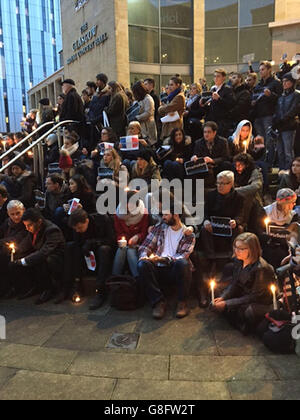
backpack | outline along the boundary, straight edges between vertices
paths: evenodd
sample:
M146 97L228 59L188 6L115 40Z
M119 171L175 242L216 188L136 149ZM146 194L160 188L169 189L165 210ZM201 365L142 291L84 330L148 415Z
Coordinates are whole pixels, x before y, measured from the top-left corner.
M136 310L139 306L139 298L137 280L131 276L125 275L111 276L106 282L106 286L110 293L110 302L111 306L119 310L124 311Z

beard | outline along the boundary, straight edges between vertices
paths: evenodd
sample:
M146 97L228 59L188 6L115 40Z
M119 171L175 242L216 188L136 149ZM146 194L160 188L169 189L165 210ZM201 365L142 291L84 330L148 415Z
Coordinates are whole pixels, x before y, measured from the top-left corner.
M172 217L167 223L168 226L175 226L176 224L176 220L173 215Z

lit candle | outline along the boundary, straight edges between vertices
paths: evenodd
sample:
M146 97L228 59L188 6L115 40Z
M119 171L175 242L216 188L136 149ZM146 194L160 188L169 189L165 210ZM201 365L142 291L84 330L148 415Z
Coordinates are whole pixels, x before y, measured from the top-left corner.
M11 250L11 262L14 262L14 255L16 252L15 244L13 243L9 245L9 249Z
M266 226L266 234L268 234L268 227L270 223L270 218L267 217L264 221L264 222Z
M130 190L129 186L128 188L127 186L124 190L125 192L129 192Z
M122 237L121 240L118 241L119 248L125 248L127 245L127 241L125 237Z
M6 150L6 143L7 142L3 141L1 142L5 153Z
M81 296L78 294L80 293L76 293L73 297L73 303L79 304L80 302L81 304Z
M30 150L27 154L29 158L32 158L33 156L33 152L31 151Z
M244 153L247 153L247 141L245 141L243 142L244 148Z
M216 283L213 279L210 284L212 299L212 306L214 306L215 294Z
M277 290L275 285L271 285L271 291L273 295L273 306L274 310L278 310L278 307L276 295L276 290Z

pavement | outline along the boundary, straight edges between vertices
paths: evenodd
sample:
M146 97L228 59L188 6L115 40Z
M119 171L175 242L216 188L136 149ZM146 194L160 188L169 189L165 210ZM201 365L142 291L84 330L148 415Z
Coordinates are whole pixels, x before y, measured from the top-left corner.
M0 301L0 315L5 316L7 325L6 340L0 340L0 400L42 400L125 400L275 400L300 400L300 358L296 356L274 356L255 338L242 336L239 332L232 329L222 317L199 308L196 302L191 302L192 311L189 317L181 320L174 318L175 302L171 302L165 320L153 321L149 306L133 312L119 312L107 305L95 312L88 312L88 301L76 306L70 302L57 306L51 303L36 308L32 299L24 302L12 301Z

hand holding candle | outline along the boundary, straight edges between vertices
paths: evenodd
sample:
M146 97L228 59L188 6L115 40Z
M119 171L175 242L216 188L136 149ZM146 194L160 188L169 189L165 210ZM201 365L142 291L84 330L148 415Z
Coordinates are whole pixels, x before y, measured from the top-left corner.
M243 143L244 149L244 153L247 153L247 141L244 141Z
M10 243L12 244L9 244L9 248L11 251L11 262L14 262L14 255L16 252L15 244L14 243Z
M127 246L127 241L125 237L122 237L121 240L118 241L119 248L126 248Z
M211 292L211 296L212 306L214 306L215 297L215 293L216 283L213 279L210 283Z
M266 226L266 234L268 234L268 227L270 223L270 218L267 217L264 221L264 222Z

